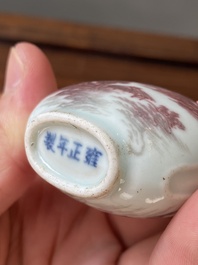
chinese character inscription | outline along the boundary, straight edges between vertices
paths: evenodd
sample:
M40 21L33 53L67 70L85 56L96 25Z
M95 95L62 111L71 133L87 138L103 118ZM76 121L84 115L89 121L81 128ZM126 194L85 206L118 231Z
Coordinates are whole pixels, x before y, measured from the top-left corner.
M103 155L102 151L100 150L95 146L92 147L88 146L84 146L81 142L77 141L72 141L67 137L65 135L59 134L55 132L47 131L45 134L43 143L44 143L46 150L62 157L86 164L87 165L91 167L97 168L100 159Z

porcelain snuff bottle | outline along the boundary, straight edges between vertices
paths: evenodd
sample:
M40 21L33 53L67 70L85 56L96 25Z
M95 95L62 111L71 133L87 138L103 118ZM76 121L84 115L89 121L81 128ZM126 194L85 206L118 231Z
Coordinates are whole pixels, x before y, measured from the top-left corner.
M28 159L35 171L44 179L65 193L84 203L101 210L120 215L136 217L148 217L169 215L174 213L198 187L198 143L197 139L198 125L198 107L196 102L172 91L157 87L133 82L105 81L103 82L89 82L71 86L58 91L41 101L31 114L27 125L25 137L25 146Z

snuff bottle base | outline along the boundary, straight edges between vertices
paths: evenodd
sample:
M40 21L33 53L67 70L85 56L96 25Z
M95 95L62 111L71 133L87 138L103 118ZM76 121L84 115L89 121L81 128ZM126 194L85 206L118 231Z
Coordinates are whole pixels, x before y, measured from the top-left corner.
M79 196L83 198L92 198L101 197L112 190L118 177L118 160L116 146L110 137L98 127L92 124L87 121L73 115L65 113L52 112L40 115L37 119L32 121L27 128L26 135L26 142L25 146L29 161L32 166L37 173L42 176L59 189L73 196Z

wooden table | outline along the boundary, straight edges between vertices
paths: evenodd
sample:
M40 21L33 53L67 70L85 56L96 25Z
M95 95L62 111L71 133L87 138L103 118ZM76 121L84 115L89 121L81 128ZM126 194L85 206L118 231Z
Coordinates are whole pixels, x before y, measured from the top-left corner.
M26 41L35 43L45 52L51 62L60 87L79 82L93 80L127 80L153 84L177 91L194 99L198 99L198 40L136 32L119 29L106 28L84 25L79 25L65 22L7 14L0 14L0 87L3 87L3 82L7 55L10 47L19 41Z

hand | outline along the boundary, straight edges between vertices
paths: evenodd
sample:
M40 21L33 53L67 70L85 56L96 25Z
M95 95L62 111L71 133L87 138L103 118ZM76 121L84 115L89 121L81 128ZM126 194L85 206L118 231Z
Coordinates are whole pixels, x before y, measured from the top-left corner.
M36 104L44 97L56 89L56 83L54 75L48 60L38 48L30 44L20 43L11 49L8 62L5 81L4 92L0 99L0 225L0 265L17 265L21 264L30 265L60 265L64 264L75 265L134 265L163 265L172 264L176 265L193 264L198 264L198 191L193 195L179 211L172 220L166 218L138 219L115 216L103 213L77 202L54 188L37 176L30 167L25 156L23 140L26 122L29 114Z

